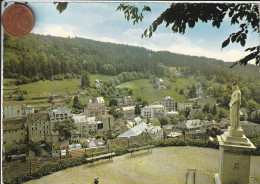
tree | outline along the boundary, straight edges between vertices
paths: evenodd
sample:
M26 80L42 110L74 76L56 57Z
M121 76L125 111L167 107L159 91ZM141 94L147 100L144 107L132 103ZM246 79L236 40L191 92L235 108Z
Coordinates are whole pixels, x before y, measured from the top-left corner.
M183 95L184 94L184 90L182 89L180 89L179 92L179 94Z
M155 119L156 120L151 121L151 124L155 126L161 126L161 124L159 120Z
M185 121L186 119L187 118L183 115L180 115L179 120L181 122Z
M81 86L82 88L89 87L90 87L90 83L91 85L90 80L90 76L88 72L84 72L82 76L81 82Z
M217 108L215 103L212 110L212 114L215 115L217 114Z
M115 106L112 106L109 111L109 114L113 115L115 118L116 119L118 119L120 117L120 113L116 108Z
M137 97L137 102L141 102L142 101L142 97L140 96Z
M141 114L141 110L140 105L136 104L135 107L135 114Z
M142 105L142 107L146 107L144 106L148 105L148 101L147 100L143 100Z
M196 97L196 89L194 83L189 92L189 96L192 98Z
M178 123L179 119L178 117L174 116L170 116L170 120L173 125L176 125Z
M71 135L71 133L72 131L77 129L77 126L75 124L74 119L69 119L62 121L58 121L54 123L54 131L58 131L60 136L60 137L64 137L66 141L67 140L70 139Z
M115 99L111 99L109 102L109 106L117 106L118 104L117 100Z
M160 117L158 119L161 125L168 125L170 121L168 117L164 116Z
M31 142L30 140L29 144L29 148L34 152L35 152L36 157L37 156L41 156L42 152L42 147L40 143L41 142Z
M228 117L227 116L227 114L225 110L221 108L220 110L219 108L218 114L218 118L220 119Z
M158 26L164 22L166 23L166 27L171 26L173 33L179 33L184 34L187 28L193 28L199 21L204 22L212 21L212 26L219 28L221 25L225 17L228 17L232 25L233 24L239 24L239 31L235 33L231 33L227 39L222 43L222 48L226 47L230 42L234 43L235 42L240 43L240 45L244 47L247 39L247 35L251 27L254 33L255 32L259 33L259 5L251 3L244 4L240 3L225 3L227 4L219 3L172 3L169 8L164 11L149 27L149 28L145 30L141 36L142 38L146 37L150 38L155 31L156 31ZM151 12L151 7L144 5L140 13L139 8L134 5L124 4L126 3L121 3L116 9L124 12L125 18L129 21L130 19L133 20L133 24L137 23L144 19L143 12ZM260 59L259 50L260 52L260 46L257 46L245 49L251 53L239 60L233 63L230 67L232 67L239 63L241 65L246 65L250 60L255 59L255 64L260 65L259 61Z
M77 109L83 109L83 106L81 102L80 101L78 96L75 96L73 100L73 107Z
M205 113L209 113L210 107L211 106L207 103L206 103L203 108L202 111Z
M250 99L246 104L246 108L249 114L250 114L257 109L260 105L252 99Z

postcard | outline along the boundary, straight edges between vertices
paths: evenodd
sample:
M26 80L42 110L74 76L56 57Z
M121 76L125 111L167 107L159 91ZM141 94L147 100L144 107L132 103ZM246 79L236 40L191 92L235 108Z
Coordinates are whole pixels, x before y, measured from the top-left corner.
M260 183L260 118L259 7L258 2L222 2L134 1L14 1L6 0L1 3L2 12L1 69L1 91L2 161L2 183L9 184L25 183L30 184L74 183L103 184L196 184L212 184L231 183L252 184Z

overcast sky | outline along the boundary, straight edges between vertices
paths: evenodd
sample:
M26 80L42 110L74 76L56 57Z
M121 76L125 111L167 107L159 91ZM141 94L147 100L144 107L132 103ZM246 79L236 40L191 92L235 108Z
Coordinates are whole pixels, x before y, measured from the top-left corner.
M157 30L150 39L141 39L141 35L146 28L167 8L171 5L168 3L144 3L152 8L152 12L145 13L144 20L140 23L134 25L130 22L126 21L122 12L115 10L120 3L69 3L67 9L60 14L56 9L56 5L52 3L29 3L29 6L35 14L35 25L32 31L34 33L66 37L74 37L74 36L103 41L117 43L121 43L130 45L141 46L156 51L163 50L167 50L171 52L199 56L203 56L220 59L226 61L232 61L237 60L246 55L245 48L259 44L259 36L255 33L253 34L249 32L246 46L241 48L240 44L231 44L221 51L221 44L230 34L239 30L238 26L231 26L229 20L225 18L223 23L219 29L212 27L211 23L199 23L192 29L188 28L184 35L172 32L171 27L166 27L164 23L159 26ZM143 4L138 3L137 6L141 7Z

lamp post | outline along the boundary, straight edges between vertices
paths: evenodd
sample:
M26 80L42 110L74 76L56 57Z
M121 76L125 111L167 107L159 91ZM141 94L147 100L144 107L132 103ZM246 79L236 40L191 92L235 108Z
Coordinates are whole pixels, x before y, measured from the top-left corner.
M61 162L61 147L60 149L60 164Z
M182 131L182 133L184 136L184 143L186 141L185 136L185 131Z
M129 150L129 146L130 136L128 136L128 148Z

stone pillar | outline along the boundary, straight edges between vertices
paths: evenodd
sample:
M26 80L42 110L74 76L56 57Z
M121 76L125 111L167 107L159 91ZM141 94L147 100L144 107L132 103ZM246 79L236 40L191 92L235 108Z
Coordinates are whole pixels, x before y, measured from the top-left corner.
M243 134L243 130L239 129L236 133L232 129L231 131L229 126L229 131L217 137L219 142L220 147L219 150L220 157L219 164L219 173L215 174L215 184L249 184L250 168L250 163L251 153L250 155L251 150L257 149L255 147L249 139ZM232 135L229 134L232 131Z

